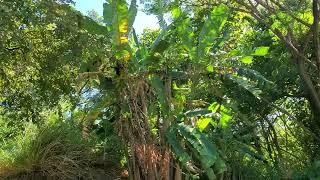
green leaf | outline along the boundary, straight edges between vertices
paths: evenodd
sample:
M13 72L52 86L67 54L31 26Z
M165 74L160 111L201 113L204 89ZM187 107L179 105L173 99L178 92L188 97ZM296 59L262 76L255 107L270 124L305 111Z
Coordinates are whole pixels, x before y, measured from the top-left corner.
M197 152L200 158L201 164L202 165L204 169L210 168L215 162L218 157L218 153L214 145L199 131L195 128L185 125L181 122L178 126L178 130L182 137L184 137Z
M270 47L261 46L263 47L258 47L252 55L255 56L264 56L268 54L269 48Z
M187 73L184 71L170 71L168 74L174 79L182 79L186 78ZM180 87L179 89L181 89Z
M180 143L180 142L177 137L177 134L175 126L171 126L166 133L166 135L167 143L172 146L173 151L178 158L178 159L182 164L186 164L187 162L191 160L191 158L188 154L183 148Z
M239 54L239 50L235 49L233 51L232 49L229 53L230 56L235 56Z
M210 110L204 109L195 109L197 110L187 111L184 115L187 117L192 117L199 116L203 116L207 114L210 114L211 112Z
M246 56L242 58L241 57L240 61L246 64L251 64L253 61L253 56Z
M179 21L179 19L177 25L177 30L176 28L178 34L181 39L182 43L182 46L187 50L190 55L191 58L193 58L194 50L194 36L195 36L193 28L192 29L191 19L187 17L183 18Z
M152 50L151 50L152 52L150 53L157 53L155 52L159 53L163 53L170 45L171 44L167 41L165 40L161 40L155 45L154 46Z
M58 26L54 23L51 23L47 25L46 28L48 31L52 31L56 29L57 27Z
M214 72L214 68L213 65L208 65L210 66L206 66L208 67L206 68L208 72Z
M182 114L178 115L177 121L181 121L184 118L196 117L200 116L204 116L212 113L212 111L207 109L196 109L194 110L190 110ZM185 88L184 90L186 90Z
M153 48L151 49L149 53L143 60L144 65L147 67L154 67L154 63L155 64L159 63L159 59L160 60L162 55L165 50L169 48L170 44L165 40L161 40L156 43L158 44L154 44Z
M219 110L220 104L216 102L212 103L208 108L208 110L211 110L213 112L217 112L218 108Z
M217 178L212 168L205 168L204 170L207 175L208 179L209 180L216 180Z
M103 14L104 22L109 26L111 26L113 23L113 9L111 4L109 3L104 3L103 6Z
M93 34L106 35L108 32L106 27L98 24L98 23L91 19L92 18L87 17L83 17L82 20L82 24L83 28L87 30L89 33Z
M167 111L169 107L168 106L168 105L165 94L165 88L163 83L160 78L155 76L156 77L152 77L150 81L151 81L151 86L155 89L157 96L162 108L166 111Z
M227 20L228 16L228 7L224 5L220 5L216 7L215 7L204 24L200 33L200 35L198 41L199 44L197 50L197 55L198 57L202 57L214 42L214 41L218 36L225 24Z
M231 113L231 109L228 108L222 105L221 106L221 112L220 112L221 114L220 123L223 128L229 127L228 126L228 125L231 119L232 119L232 115L230 115Z
M271 81L270 81L264 77L261 73L252 69L246 68L239 68L238 73L239 75L247 77L251 79L253 79L259 82L257 83L263 85L265 84L269 84L270 85L275 84Z
M129 29L131 29L133 25L135 18L137 14L138 9L137 8L137 1L135 0L131 0L131 1L128 14L128 25Z
M228 107L223 105L216 102L215 102L211 104L208 109L215 113L219 113L221 116L219 120L219 122L223 128L228 127L228 125L230 121L232 118L232 113L231 108Z
M235 76L230 76L232 77L228 77L235 82L240 86L244 88L254 95L256 97L259 99L260 99L260 94L262 94L262 92L259 88L255 87L258 85L253 81L250 81L249 79L245 77Z
M227 167L224 161L220 158L218 158L214 166L214 169L217 174L223 173L223 172L227 170Z
M175 6L171 11L172 17L175 19L179 17L182 13L180 8L177 6Z

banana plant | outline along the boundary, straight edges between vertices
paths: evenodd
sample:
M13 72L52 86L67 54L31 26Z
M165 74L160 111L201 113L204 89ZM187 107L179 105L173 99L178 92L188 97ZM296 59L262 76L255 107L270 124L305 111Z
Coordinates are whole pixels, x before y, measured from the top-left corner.
M226 23L229 15L229 10L227 6L221 4L213 9L208 16L205 21L198 36L195 35L194 30L192 24L192 20L185 11L184 13L179 6L175 7L172 11L172 15L177 22L178 20L177 27L177 33L181 39L183 45L185 49L189 54L190 59L194 61L199 61L203 60L205 56L209 53L209 51L212 47L212 45L216 43L218 38L221 34Z
M130 60L132 56L131 49L129 45L129 34L132 29L133 24L137 13L137 4L136 0L132 0L129 9L126 0L109 0L103 5L104 9L103 13L104 21L107 25L107 27L112 37L113 50L116 52L115 55L117 60L126 62Z

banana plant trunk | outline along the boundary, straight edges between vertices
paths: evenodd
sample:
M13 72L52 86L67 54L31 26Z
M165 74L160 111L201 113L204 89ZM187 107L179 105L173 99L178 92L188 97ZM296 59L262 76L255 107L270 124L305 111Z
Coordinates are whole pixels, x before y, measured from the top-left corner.
M166 145L164 138L164 134L157 136L152 133L149 122L148 109L148 103L155 103L149 100L150 94L150 87L148 83L144 78L138 77L131 77L126 74L124 69L119 78L118 91L118 99L120 102L119 106L120 118L117 125L118 132L127 146L128 158L128 167L130 179L139 180L169 180L173 178L169 175L174 173L170 172L171 166L171 154L170 147ZM164 133L170 124L170 122L165 122L159 131ZM171 95L171 80L169 85L166 86L166 91L170 91Z

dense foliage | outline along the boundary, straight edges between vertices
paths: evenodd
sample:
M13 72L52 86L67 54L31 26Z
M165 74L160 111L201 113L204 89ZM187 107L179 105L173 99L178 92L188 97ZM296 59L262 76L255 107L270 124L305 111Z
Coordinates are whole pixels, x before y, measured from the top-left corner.
M65 179L94 179L125 176L134 180L183 179L316 179L320 177L320 54L319 27L320 3L316 0L236 0L232 1L216 0L156 0L146 1L106 0L102 17L92 10L85 16L73 8L73 1L51 0L0 0L0 162L0 178L25 178L37 175ZM133 25L139 8L158 17L160 29L156 30L147 29L141 34L136 34Z

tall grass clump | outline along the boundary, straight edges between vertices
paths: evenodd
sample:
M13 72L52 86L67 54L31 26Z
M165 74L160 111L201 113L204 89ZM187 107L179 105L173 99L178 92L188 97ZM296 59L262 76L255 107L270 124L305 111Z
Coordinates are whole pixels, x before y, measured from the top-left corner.
M48 177L57 177L60 179L74 179L78 177L88 177L90 166L94 153L94 143L92 143L88 140L82 137L81 129L68 122L58 121L57 122L39 126L29 123L26 126L24 132L23 132L14 138L4 143L0 149L0 178L15 177L22 175L36 173Z

